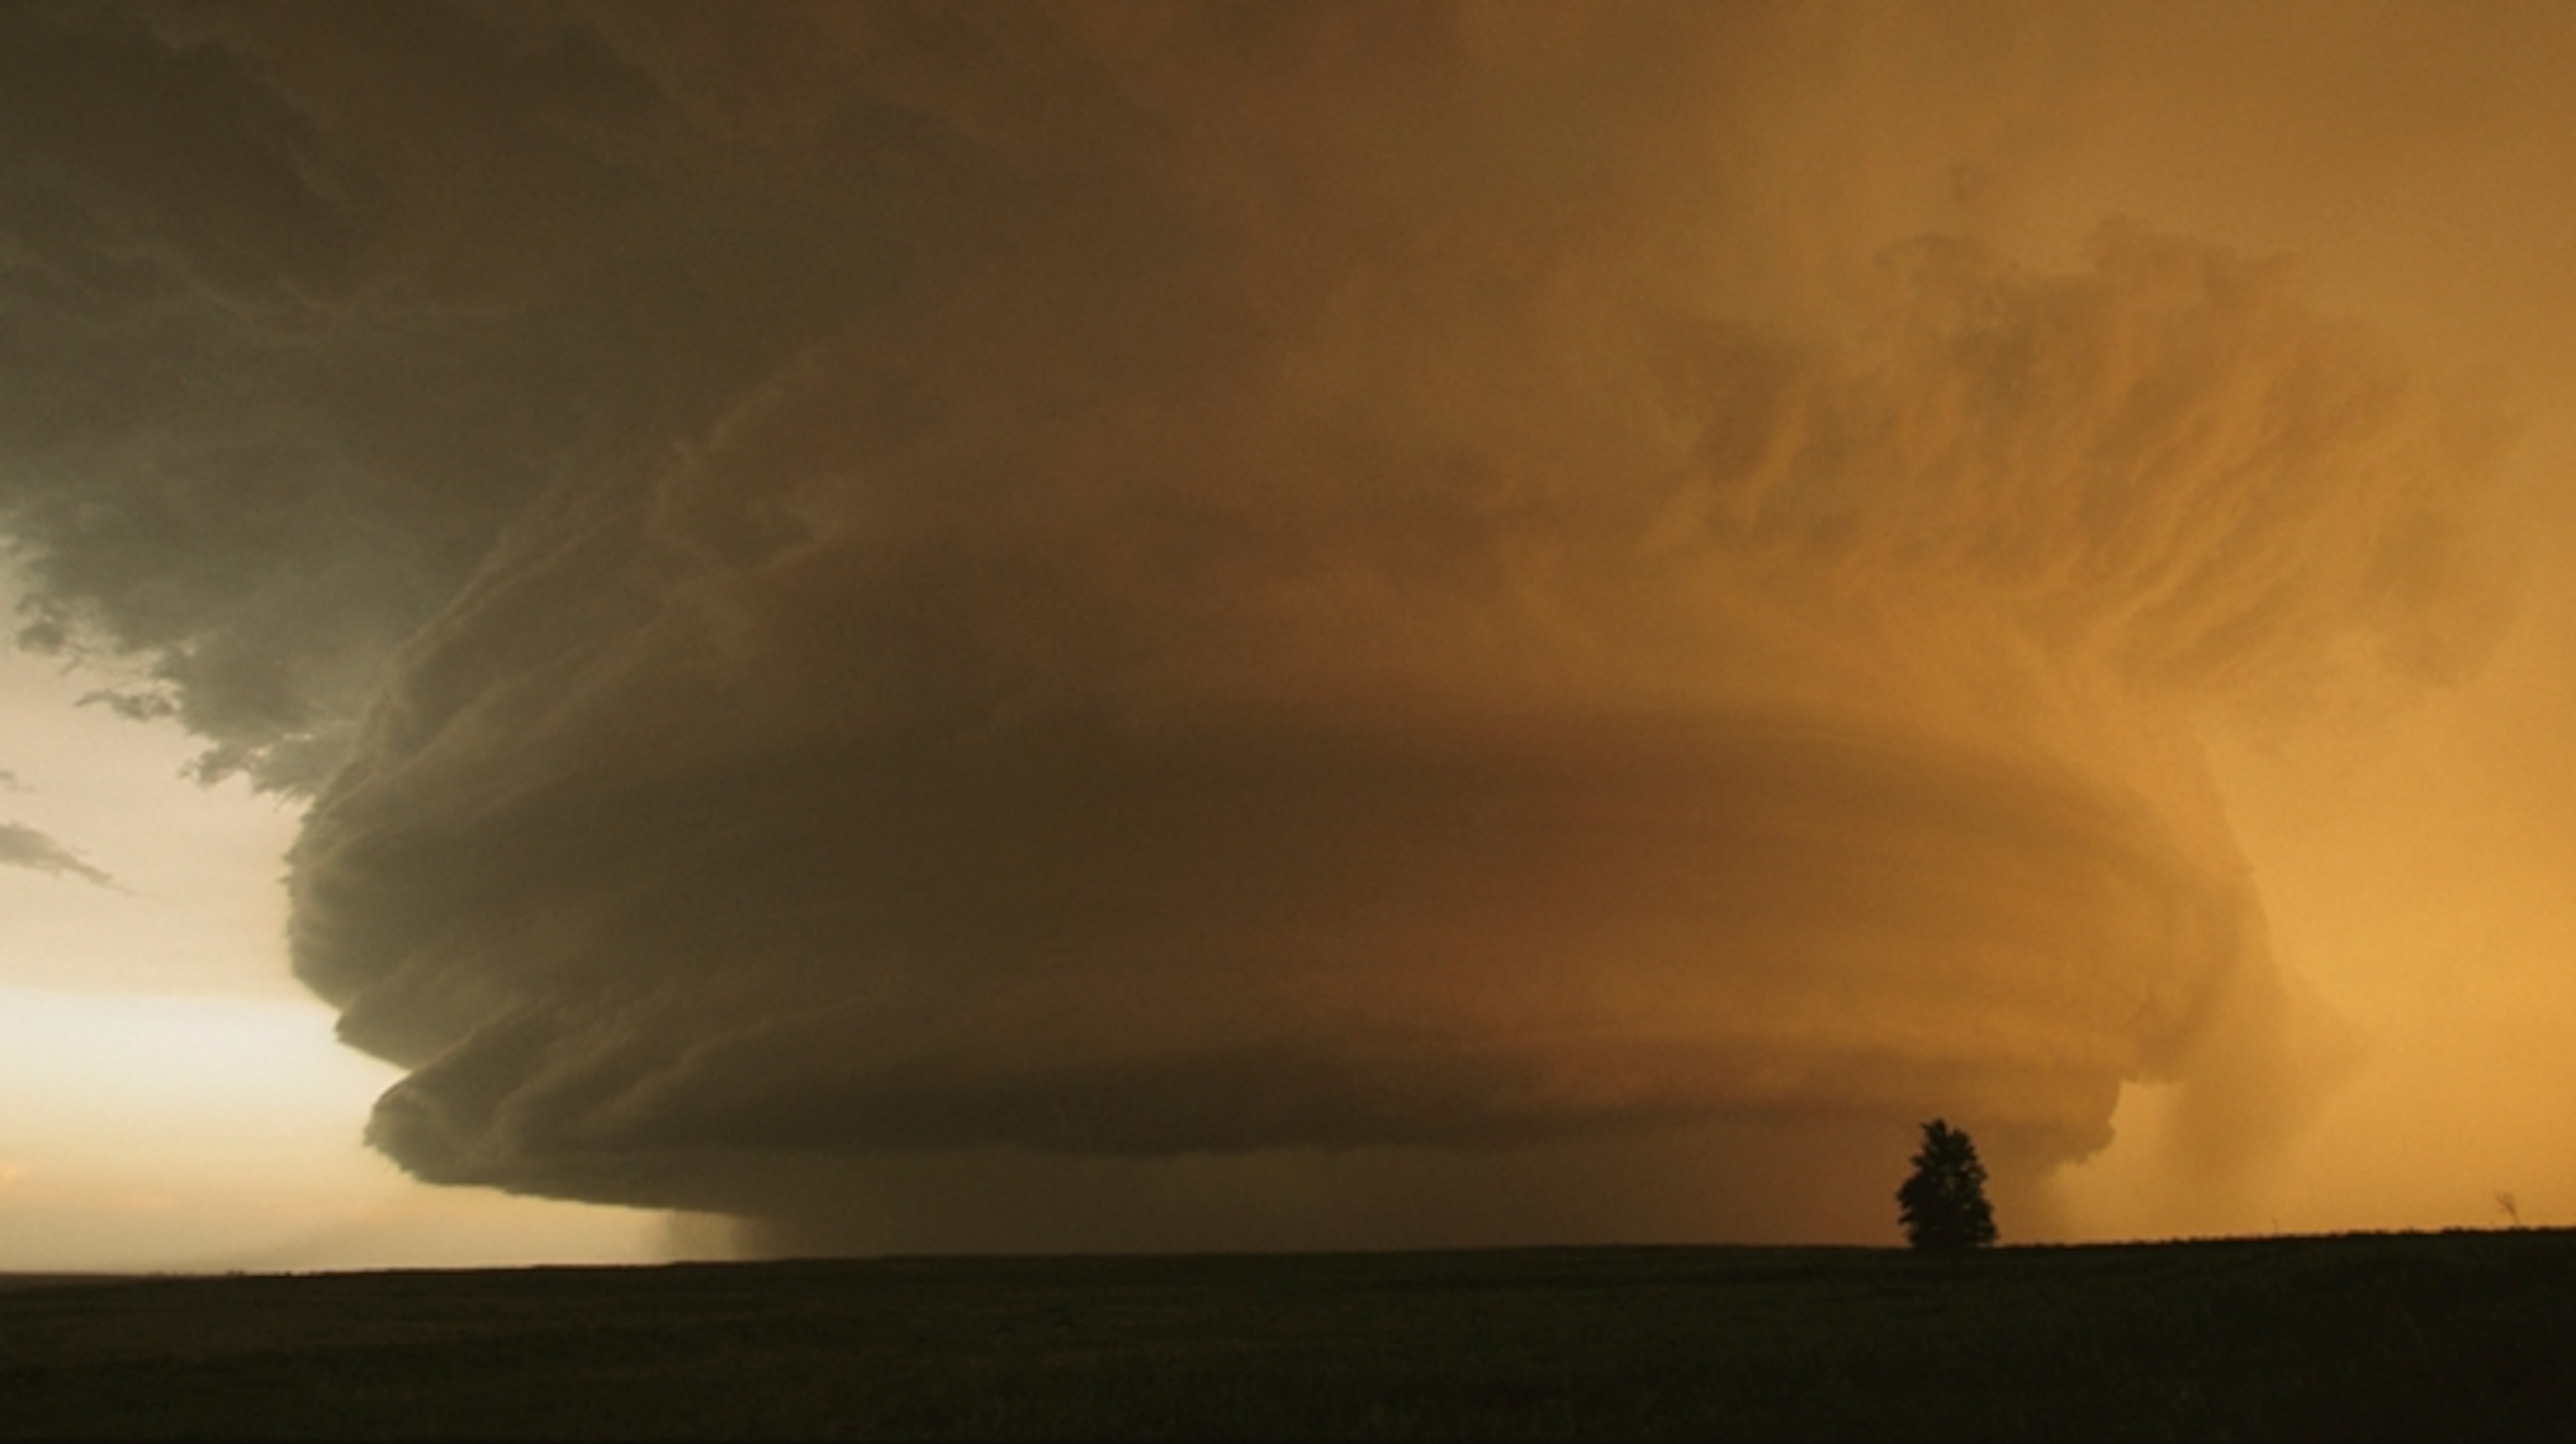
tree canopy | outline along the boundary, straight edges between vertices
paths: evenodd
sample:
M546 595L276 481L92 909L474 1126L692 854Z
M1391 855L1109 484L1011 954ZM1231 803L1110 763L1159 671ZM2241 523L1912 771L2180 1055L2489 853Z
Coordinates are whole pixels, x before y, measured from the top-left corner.
M1901 1221L1912 1247L1923 1250L1962 1250L1994 1244L1997 1233L1990 1206L1983 1193L1986 1174L1968 1134L1937 1118L1923 1125L1923 1148L1913 1158L1914 1171L1897 1192Z

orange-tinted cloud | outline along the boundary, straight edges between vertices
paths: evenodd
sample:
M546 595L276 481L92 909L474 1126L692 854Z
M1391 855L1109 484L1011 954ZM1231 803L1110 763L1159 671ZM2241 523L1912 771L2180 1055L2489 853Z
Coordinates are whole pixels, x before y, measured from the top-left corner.
M1883 1200L1837 1205L1934 1113L1974 1127L2008 1188L2103 1145L2124 1083L2176 1079L2195 1155L2222 1166L2270 1148L2306 1094L2297 1015L2192 726L2208 713L2284 718L2469 672L2506 611L2487 498L2502 440L2361 325L2322 313L2289 265L2115 218L2068 264L2019 264L1972 233L2024 134L2002 98L1846 158L1833 143L1930 84L1901 58L1928 23L1899 14L1848 30L1797 9L569 7L371 17L212 9L93 27L21 20L94 68L153 66L161 126L222 113L203 160L237 177L201 193L135 151L61 152L55 278L10 293L87 388L7 506L37 581L40 637L149 651L181 716L277 785L317 787L294 869L296 965L358 1045L408 1067L370 1137L425 1177L748 1216L779 1246L973 1246L1596 1236L1876 1236ZM2002 17L1939 38L2008 77L2066 37ZM148 416L110 401L163 330L197 349ZM271 481L202 547L185 508L244 470ZM144 298L66 289L86 259L122 253ZM1886 179L1920 149L1937 205ZM207 563L147 587L155 545Z

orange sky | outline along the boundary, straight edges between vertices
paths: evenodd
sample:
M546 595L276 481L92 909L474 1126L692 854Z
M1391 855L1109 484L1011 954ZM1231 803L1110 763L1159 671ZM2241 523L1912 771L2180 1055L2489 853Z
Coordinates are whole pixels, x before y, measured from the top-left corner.
M0 990L163 1002L309 987L352 1046L401 1070L368 1138L427 1181L742 1219L752 1248L1051 1247L1722 1238L1886 1241L1913 1123L1943 1113L1986 1147L2008 1239L2442 1225L2565 1221L2576 1178L2555 1107L2576 1000L2570 857L2576 336L2576 124L2561 114L2576 22L2550 8L2375 6L725 7L576 5L364 11L137 5L14 14L0 59L0 523L24 598L0 806ZM47 1127L0 1139L0 1210L108 1178L67 1084L7 1084ZM225 816L223 882L158 874L187 818ZM278 1091L350 1109L311 1156L345 1161L365 1103L303 1063ZM644 1248L622 1212L577 1244L529 1211L514 1255ZM182 896L237 932L138 944L135 918ZM141 1257L94 1238L45 1257Z

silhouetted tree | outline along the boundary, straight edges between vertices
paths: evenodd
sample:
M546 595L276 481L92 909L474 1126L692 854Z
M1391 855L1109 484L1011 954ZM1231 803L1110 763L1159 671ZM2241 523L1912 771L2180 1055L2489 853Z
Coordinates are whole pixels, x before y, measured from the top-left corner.
M1936 1119L1923 1125L1923 1148L1913 1159L1914 1171L1897 1192L1902 1223L1913 1247L1922 1250L1961 1250L1993 1244L1997 1236L1990 1205L1984 1195L1985 1170L1967 1133Z

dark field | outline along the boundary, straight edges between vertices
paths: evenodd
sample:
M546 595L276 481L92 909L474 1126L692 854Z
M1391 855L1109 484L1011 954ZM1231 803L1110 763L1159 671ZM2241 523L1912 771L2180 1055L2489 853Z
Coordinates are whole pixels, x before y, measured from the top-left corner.
M1955 1261L1867 1249L1638 1248L1313 1256L826 1261L631 1268L171 1278L0 1289L0 1434L429 1436L950 1435L1657 1436L1955 1438L2491 1437L2576 1435L2576 1232L2532 1231L2001 1250Z

